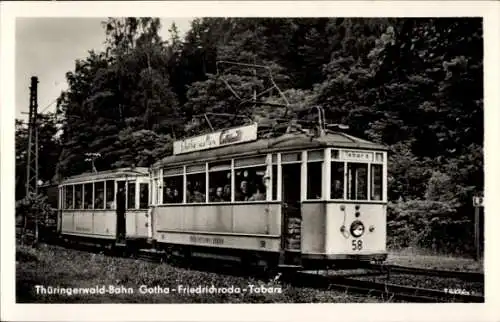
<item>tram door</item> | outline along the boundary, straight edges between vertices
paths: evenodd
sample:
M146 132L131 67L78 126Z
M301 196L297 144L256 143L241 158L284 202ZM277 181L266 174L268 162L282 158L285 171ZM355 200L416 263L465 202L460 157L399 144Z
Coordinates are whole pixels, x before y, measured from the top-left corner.
M301 165L297 163L298 164L282 164L282 171L282 248L283 250L281 264L286 265L300 265L301 245L301 220L302 222L300 197L301 191L300 185L301 179Z
M117 222L116 229L116 237L118 241L124 241L125 238L126 228L125 214L126 210L126 181L117 181L116 205Z

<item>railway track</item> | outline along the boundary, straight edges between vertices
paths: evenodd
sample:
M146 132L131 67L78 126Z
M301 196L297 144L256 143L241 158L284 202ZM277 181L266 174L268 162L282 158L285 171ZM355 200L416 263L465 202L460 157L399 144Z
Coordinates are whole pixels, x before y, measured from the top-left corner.
M377 265L373 265L373 269L387 272L389 274L393 273L404 274L418 275L431 276L452 278L456 278L468 281L475 282L484 282L484 274L476 272L454 271L448 270L430 269L411 267L396 265Z
M478 295L451 294L444 291L432 289L420 288L394 284L377 282L360 280L348 277L330 276L319 275L308 273L301 273L296 279L301 286L321 288L331 290L333 289L366 295L381 297L386 300L397 300L422 303L451 302L476 303L484 303L484 296Z

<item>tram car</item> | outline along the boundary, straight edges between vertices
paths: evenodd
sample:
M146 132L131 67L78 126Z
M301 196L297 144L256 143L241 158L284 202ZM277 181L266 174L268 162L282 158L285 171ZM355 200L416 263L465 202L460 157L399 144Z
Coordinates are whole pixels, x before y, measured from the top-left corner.
M149 175L148 168L124 168L107 171L86 173L68 178L62 181L59 186L59 194L58 231L60 236L66 240L73 241L85 241L108 246L116 246L136 248L146 247L150 234L150 218L148 212L150 190L149 185Z
M239 261L251 265L287 268L317 269L329 267L358 266L362 263L385 260L387 256L386 247L387 175L387 147L342 133L329 131L285 133L277 137L257 139L257 123L245 126L211 133L174 142L173 154L153 164L150 170L152 192L151 209L152 227L151 232L155 247L171 254L189 258L197 256Z

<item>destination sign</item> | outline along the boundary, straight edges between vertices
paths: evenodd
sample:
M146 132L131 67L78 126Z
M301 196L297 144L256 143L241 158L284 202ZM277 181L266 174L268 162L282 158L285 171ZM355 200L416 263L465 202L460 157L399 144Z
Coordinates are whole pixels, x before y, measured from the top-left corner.
M373 161L373 152L368 152L349 150L342 150L342 160L353 161L368 162Z
M257 123L255 123L250 125L218 131L204 135L197 136L174 142L173 149L173 153L174 155L209 149L234 144L253 141L257 139Z

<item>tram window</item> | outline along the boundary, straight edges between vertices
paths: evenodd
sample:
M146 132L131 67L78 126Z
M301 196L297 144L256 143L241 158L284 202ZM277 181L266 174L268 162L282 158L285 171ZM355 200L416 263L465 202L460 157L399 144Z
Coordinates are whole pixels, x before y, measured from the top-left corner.
M382 177L382 165L375 164L371 164L371 200L382 200L383 182Z
M323 150L317 150L313 151L308 151L308 161L322 161L323 159Z
M135 190L135 182L128 182L127 193L127 209L135 209L136 205L135 200L136 191Z
M367 194L368 182L368 174L367 176L368 165L359 163L348 163L348 186L347 190L348 194L348 199L355 200L367 200L368 198Z
M82 185L80 184L74 186L75 194L75 209L81 209L83 204L82 195Z
M141 209L146 209L148 208L149 192L149 185L146 183L140 183L139 207Z
M278 188L278 167L277 165L273 165L272 168L272 198L273 200L277 200L278 192L277 194Z
M204 203L206 200L206 173L197 173L195 174L189 174L186 176L187 180L186 198L188 203Z
M235 169L235 181L236 185L235 190L235 201L257 201L266 200L266 187L264 179L266 174L266 169L265 165L260 167L256 167L240 169Z
M307 165L307 199L321 199L322 191L322 162L308 162Z
M209 202L227 202L231 201L231 170L225 170L223 171L219 171L209 172Z
M92 183L88 183L84 185L84 209L93 209L93 185Z
M103 209L104 207L104 182L100 181L102 182L96 182L94 183L95 187L95 195L94 208L97 209Z
M235 159L234 162L234 166L237 167L242 167L251 166L262 165L266 164L266 156L264 155L262 156L258 156L249 158L239 159Z
M65 209L73 209L74 205L73 204L73 185L63 186L63 192L65 195Z
M106 209L113 209L114 204L115 190L114 182L113 180L110 180L106 181Z
M298 152L294 152L290 153L283 153L281 156L281 161L282 163L291 162L299 162L301 161L302 153Z
M179 203L183 203L183 193L184 189L183 182L183 176L182 175L178 176L164 177L163 180L163 204Z
M338 162L331 162L331 199L343 199L344 197L344 163Z

